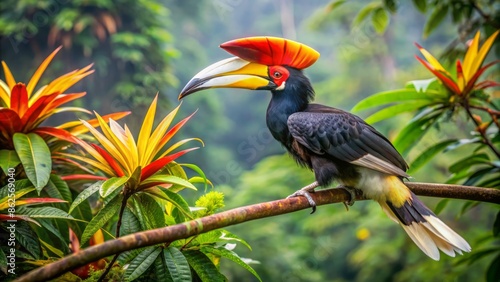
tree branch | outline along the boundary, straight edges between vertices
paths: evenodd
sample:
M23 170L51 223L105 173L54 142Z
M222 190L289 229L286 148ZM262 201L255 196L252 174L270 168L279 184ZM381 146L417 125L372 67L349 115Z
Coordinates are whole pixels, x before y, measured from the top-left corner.
M176 225L135 233L112 240L99 245L90 247L65 257L52 263L36 269L14 281L20 282L25 281L44 281L53 279L75 268L114 254L130 250L186 238L199 234L252 220L284 214L310 208L307 200L303 197L295 197L241 207ZM417 195L472 200L500 204L500 190L496 189L454 185L407 182L407 186ZM327 204L344 202L350 200L349 193L342 189L326 189L310 194L318 206ZM357 194L357 200L365 200L361 194Z

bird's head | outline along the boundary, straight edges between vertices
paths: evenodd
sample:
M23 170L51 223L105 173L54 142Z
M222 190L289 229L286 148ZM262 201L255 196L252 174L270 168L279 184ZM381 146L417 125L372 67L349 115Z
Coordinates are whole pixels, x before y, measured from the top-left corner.
M249 37L229 41L220 45L221 48L236 56L228 59L222 60L207 67L194 76L186 85L179 95L179 99L196 92L204 89L215 88L240 88L256 90L270 90L274 92L278 92L293 87L303 81L309 82L302 74L301 70L306 68L313 64L319 57L319 53L310 47L300 43L287 39L272 37Z

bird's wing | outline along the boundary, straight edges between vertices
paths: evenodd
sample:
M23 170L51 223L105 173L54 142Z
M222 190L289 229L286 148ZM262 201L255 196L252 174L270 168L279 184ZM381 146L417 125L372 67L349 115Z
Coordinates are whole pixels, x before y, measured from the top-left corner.
M288 127L293 137L300 143L315 153L323 155L327 155L346 162L365 167L385 173L402 177L410 177L406 172L408 166L401 156L389 141L372 127L364 122L361 118L346 112L332 108L315 104L311 104L305 111L292 114L288 119Z

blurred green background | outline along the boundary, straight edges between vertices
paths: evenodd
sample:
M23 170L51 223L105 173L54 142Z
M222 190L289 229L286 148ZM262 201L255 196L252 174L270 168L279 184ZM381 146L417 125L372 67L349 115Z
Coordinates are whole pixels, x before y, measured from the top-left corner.
M423 38L425 22L430 15L418 11L410 1L399 1L397 12L390 16L387 28L383 34L377 33L369 20L352 26L357 13L373 1L349 1L337 7L328 0L306 1L291 0L269 1L220 0L208 1L186 0L119 0L115 1L81 0L3 0L0 6L0 58L9 65L17 81L27 81L44 57L59 45L63 47L42 81L93 62L96 73L73 88L73 92L88 91L82 106L103 114L126 110L134 111L125 121L136 133L147 106L158 91L162 109L166 112L178 104L177 95L188 80L205 66L230 56L218 47L221 42L241 37L263 35L285 37L307 44L320 52L321 56L317 63L306 70L316 90L316 102L348 110L361 99L379 91L401 88L408 80L430 78L431 74L413 58L418 51L413 42L418 42L429 51L440 54L457 35L457 26L448 15L428 37ZM238 245L237 253L255 262L253 266L265 281L480 281L492 259L468 260L443 256L439 263L429 259L412 243L403 230L387 218L375 202L358 202L347 212L342 204L320 207L314 216L305 211L247 223L228 229L247 240L253 248L251 252ZM183 101L181 117L199 110L178 138L199 137L206 143L204 148L182 158L181 162L197 163L219 190L225 193L227 209L244 205L282 198L314 180L312 173L297 167L272 138L265 124L265 112L270 97L268 93L226 89L205 91ZM480 250L490 235L496 209L486 203L462 214L463 201L453 200L439 216L472 244L473 252ZM447 167L459 155L443 154L413 176L418 182L443 182L449 175ZM376 124L376 128L390 138L406 124L412 116L403 116ZM222 264L223 271L230 281L256 281L251 274L228 261ZM441 131L432 130L415 151L422 151L434 141L449 133L444 125ZM426 204L433 209L439 200L424 198Z

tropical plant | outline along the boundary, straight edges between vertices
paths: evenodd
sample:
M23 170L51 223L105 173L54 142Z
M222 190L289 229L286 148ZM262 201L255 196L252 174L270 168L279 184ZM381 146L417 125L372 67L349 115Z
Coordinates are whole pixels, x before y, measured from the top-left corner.
M371 109L379 109L365 120L374 123L407 112L418 111L411 121L401 130L393 142L397 149L407 155L416 149L431 128L441 129L446 122L455 121L456 130L452 137L442 134L438 141L416 155L410 165L410 173L414 173L441 152L453 151L465 153L464 157L457 160L448 167L449 173L448 183L459 183L484 187L500 187L500 153L498 149L500 142L500 108L499 99L484 91L489 88L500 84L493 80L478 81L486 70L499 61L483 64L487 54L491 48L499 31L494 32L479 48L480 34L479 30L469 44L467 51L462 62L457 60L453 76L430 52L417 45L425 60L417 56L417 60L437 77L431 79L410 81L406 88L378 93L359 102L352 110L356 112ZM485 256L496 254L487 271L486 276L491 281L498 279L497 270L500 266L500 248L496 247L482 248L469 258L462 259L461 262L473 263ZM500 211L493 227L493 237L488 237L487 241L493 246L498 242L500 221ZM463 138L464 130L460 128L460 117L465 117L465 121L473 124L471 134ZM470 201L463 204L462 213L480 203ZM436 212L440 212L451 201L444 199L437 205Z

